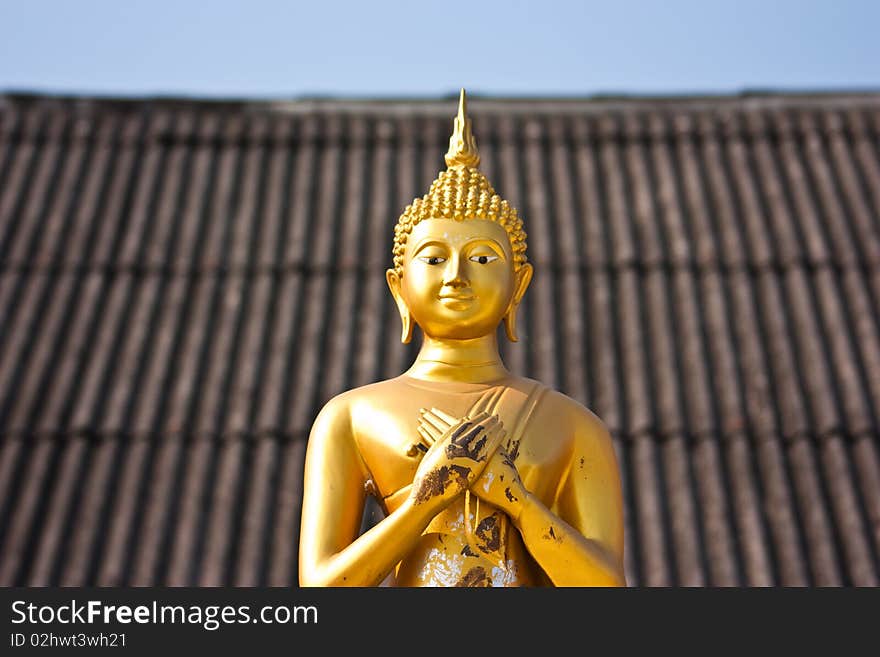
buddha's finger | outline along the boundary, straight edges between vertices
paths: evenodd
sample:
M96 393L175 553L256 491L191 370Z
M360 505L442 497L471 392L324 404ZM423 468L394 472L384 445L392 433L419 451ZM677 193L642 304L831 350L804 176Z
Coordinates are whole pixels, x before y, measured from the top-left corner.
M435 426L428 424L425 420L421 420L419 427L421 432L425 434L432 444L442 438L445 432L438 430Z
M487 428L485 433L488 439L487 444L491 442L496 440L500 440L500 436L505 432L504 427L502 423L497 421Z
M497 425L502 425L500 418L496 415L488 415L484 419L480 420L479 425L488 430L489 429Z
M455 443L467 442L481 435L486 435L491 429L499 424L499 419L495 416L484 416L479 421L475 420L464 424L457 428L450 438Z
M412 457L420 454L424 454L428 452L430 447L432 443L428 442L426 438L420 435L419 442L412 444L408 450L407 455Z
M491 423L498 420L498 417L489 413L489 411L482 411L477 417L473 419L474 422L485 426L489 423Z
M442 415L438 414L437 409L423 409L420 413L420 417L431 417L442 426L448 429L452 425L456 424L459 420L452 418L452 422L448 420L449 416L445 414Z
M493 455L498 448L506 435L506 431L500 423L491 428L486 434L486 442L484 446L485 455Z
M452 431L450 437L452 441L463 440L462 436L470 435L474 432L481 432L494 424L491 416L487 413L483 412L472 418L463 418L444 431L447 432ZM434 426L443 426L441 422L435 418ZM428 417L424 417L426 421L429 421Z
M499 424L497 418L487 417L478 423L467 422L455 427L444 442L447 456L451 458L463 457L477 462L485 459L484 449L487 442L487 436L492 433Z
M497 425L482 433L478 442L478 448L472 453L471 458L474 460L485 464L494 455L502 441L503 437L506 433L502 427Z
M478 423L490 417L489 411L481 411L474 414L468 414L464 419L473 423Z
M439 428L443 434L450 429L456 423L454 422L450 423L435 414L431 411L426 411L422 417L421 422L426 423L429 421L427 419L429 416L431 421L430 426L433 428Z
M438 417L450 426L456 423L457 419L441 410L433 406L429 411Z
M423 421L419 423L418 429L419 433L428 440L430 445L431 444L436 441L443 433L439 430Z
M427 411L421 416L421 424L435 429L441 434L450 428L443 425L445 424L438 418L429 412Z

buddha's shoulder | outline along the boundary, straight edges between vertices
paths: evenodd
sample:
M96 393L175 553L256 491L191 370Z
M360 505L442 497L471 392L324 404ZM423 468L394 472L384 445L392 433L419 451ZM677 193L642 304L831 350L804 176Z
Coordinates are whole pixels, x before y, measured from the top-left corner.
M534 410L531 421L539 426L564 424L570 435L578 436L584 439L605 441L610 438L609 432L605 424L597 414L576 400L553 388L546 388Z
M401 389L402 385L400 377L378 381L343 391L330 398L325 404L322 411L336 413L342 413L350 411L352 407L361 402L370 401L383 398L387 399L389 395Z
M383 395L387 396L392 386L391 380L377 382L343 391L329 398L319 410L312 424L309 443L313 442L312 437L325 436L327 440L332 441L351 435L352 424L359 414L357 408L375 407L376 403ZM326 436L335 436L338 438L330 438Z

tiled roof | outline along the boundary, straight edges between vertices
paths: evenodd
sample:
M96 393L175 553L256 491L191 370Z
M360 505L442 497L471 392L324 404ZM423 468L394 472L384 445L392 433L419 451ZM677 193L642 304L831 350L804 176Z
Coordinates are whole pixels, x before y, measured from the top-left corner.
M419 345L400 345L398 321L382 272L391 264L392 227L402 209L425 190L441 167L456 102L379 102L225 103L0 96L0 585L295 584L302 466L307 433L320 405L342 390L397 375L409 365ZM880 572L880 94L543 101L472 100L470 109L486 175L524 217L536 276L524 303L519 344L502 343L505 362L514 372L542 380L594 410L612 430L625 480L628 581L640 585L878 585Z

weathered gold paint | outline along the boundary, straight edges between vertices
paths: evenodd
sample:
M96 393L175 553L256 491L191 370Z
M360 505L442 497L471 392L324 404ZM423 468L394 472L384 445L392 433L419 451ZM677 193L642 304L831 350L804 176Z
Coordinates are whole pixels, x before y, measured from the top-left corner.
M601 419L577 402L530 379L513 376L500 360L496 335L502 321L508 338L516 341L516 312L534 274L525 254L525 232L515 209L497 195L481 172L463 89L446 164L427 195L406 208L395 231L394 265L385 275L402 319L402 341L409 342L418 324L424 339L416 361L401 376L344 392L326 403L313 424L306 454L300 546L300 584L307 586L417 586L623 585L623 505L619 471L609 434ZM375 495L387 516L365 534L358 535L367 494Z

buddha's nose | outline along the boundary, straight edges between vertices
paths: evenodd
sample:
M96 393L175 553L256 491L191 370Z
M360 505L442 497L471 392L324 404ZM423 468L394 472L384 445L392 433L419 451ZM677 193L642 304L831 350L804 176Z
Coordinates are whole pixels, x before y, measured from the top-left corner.
M462 270L461 258L454 256L449 259L444 275L443 285L453 287L466 287L468 282Z

